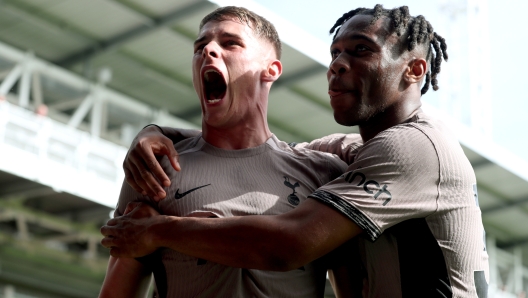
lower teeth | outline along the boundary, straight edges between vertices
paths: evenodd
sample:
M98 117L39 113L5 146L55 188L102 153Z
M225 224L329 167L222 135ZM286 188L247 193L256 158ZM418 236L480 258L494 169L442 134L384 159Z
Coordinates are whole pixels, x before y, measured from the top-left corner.
M208 100L209 103L215 103L220 101L222 99L214 99L212 100Z

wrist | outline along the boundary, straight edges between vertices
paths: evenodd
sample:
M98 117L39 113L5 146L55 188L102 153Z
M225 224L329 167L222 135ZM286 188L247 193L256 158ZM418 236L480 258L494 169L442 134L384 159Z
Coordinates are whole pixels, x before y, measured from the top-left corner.
M177 235L177 233L173 233L172 231L179 218L175 216L162 215L158 215L154 224L149 227L150 242L157 248L164 247L169 247L168 241L170 237L172 241ZM168 238L167 235L172 235Z

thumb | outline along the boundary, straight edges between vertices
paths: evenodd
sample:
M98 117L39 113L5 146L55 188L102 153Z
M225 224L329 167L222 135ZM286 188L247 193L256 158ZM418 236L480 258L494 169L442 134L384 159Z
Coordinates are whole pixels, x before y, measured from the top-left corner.
M123 215L125 215L129 213L138 207L141 203L142 202L129 202L127 205Z

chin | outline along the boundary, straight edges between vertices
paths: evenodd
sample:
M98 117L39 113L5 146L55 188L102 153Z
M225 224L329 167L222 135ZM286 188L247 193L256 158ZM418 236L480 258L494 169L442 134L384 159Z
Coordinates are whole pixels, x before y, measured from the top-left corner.
M334 118L337 123L344 126L354 126L358 125L358 123L357 119L352 119L352 117L347 117L344 115L338 115L334 113Z

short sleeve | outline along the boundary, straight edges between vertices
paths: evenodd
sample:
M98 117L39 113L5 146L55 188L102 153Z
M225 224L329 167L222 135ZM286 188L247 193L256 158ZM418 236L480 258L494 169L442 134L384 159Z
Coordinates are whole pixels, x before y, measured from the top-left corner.
M347 164L338 157L337 155L333 154L328 154L327 165L328 165L326 173L328 175L327 180L323 184L333 180L337 178L343 174L347 168Z
M118 203L114 212L114 217L121 216L123 215L126 209L127 204L134 201L141 201L149 198L147 197L142 195L134 190L126 181L123 181L123 182L119 197Z
M437 208L439 173L439 162L435 148L429 138L420 130L410 125L401 125L384 131L364 144L358 151L354 161L348 168L345 174L315 191L310 197L321 201L337 209L347 216L363 229L370 240L375 241L383 231L392 226L407 219L424 217L434 212Z
M307 143L305 142L296 144L295 147L300 147L313 150L330 153L336 155L347 164L351 164L358 150L363 144L363 140L359 134L332 134L322 138L311 141L313 142Z
M123 215L123 214L126 209L127 204L131 202L145 202L149 203L152 207L158 207L158 203L149 197L141 194L134 190L125 180L122 185L120 194L118 204L114 213L114 217ZM159 160L160 165L164 172L168 174L174 171L167 156L163 155ZM182 141L175 145L175 149L179 149L178 145L185 143L189 138ZM167 193L169 187L164 187L164 189Z

